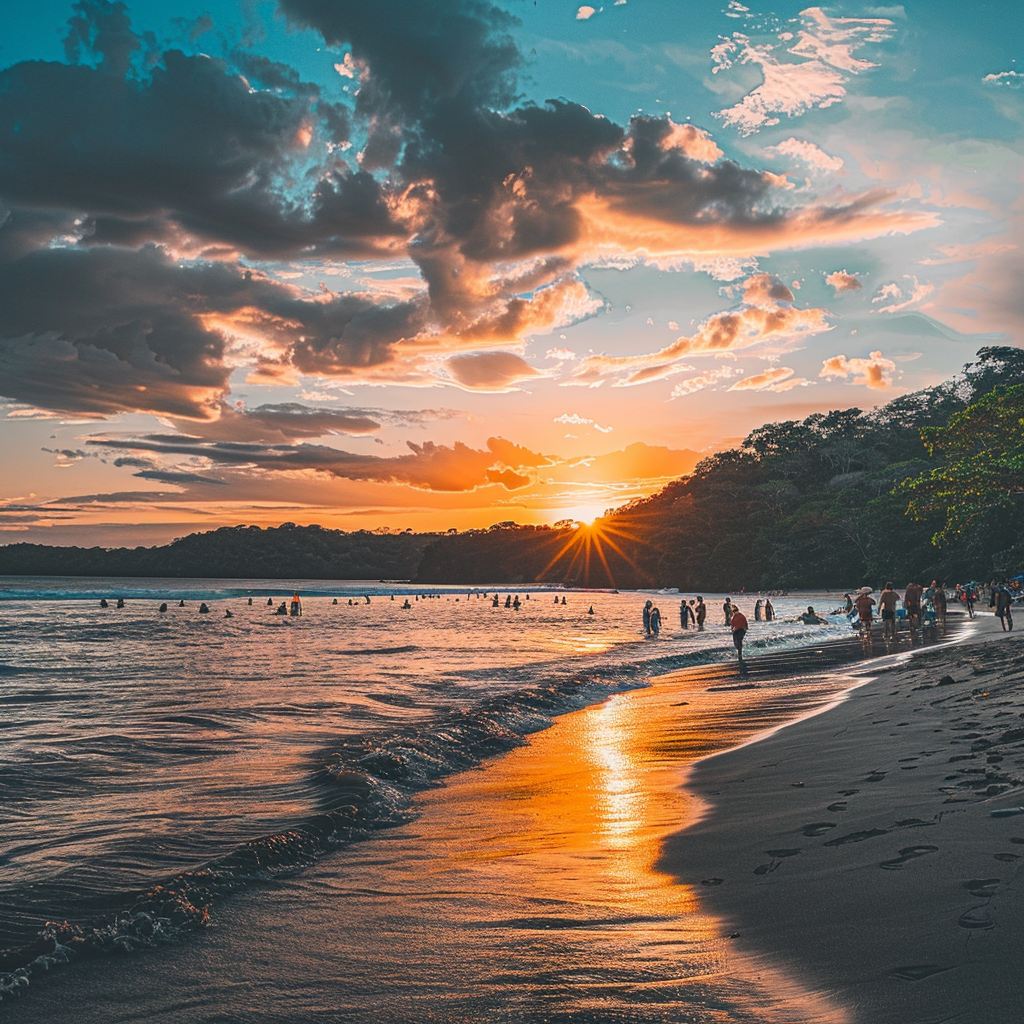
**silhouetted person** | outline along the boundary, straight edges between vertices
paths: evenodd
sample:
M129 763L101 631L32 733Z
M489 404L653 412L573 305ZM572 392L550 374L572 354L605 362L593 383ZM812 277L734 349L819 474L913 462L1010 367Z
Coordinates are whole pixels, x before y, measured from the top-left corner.
M229 618L233 617L233 613L229 610L231 609L226 609L224 615L225 618Z
M661 613L657 606L651 608L650 617L650 630L654 637L659 636L661 625Z
M738 660L742 669L744 667L743 648L743 640L748 628L748 621L738 607L734 607L733 613L729 624L732 630L733 641L738 653Z
M755 603L754 610L754 615L755 621L761 621L762 617L762 611L763 603L761 599L757 599Z
M183 599L182 598L179 602L179 607L185 607L185 603Z
M588 612L589 615L594 615L595 613L593 606L591 605Z
M731 598L727 597L723 605L723 612L725 625L730 627L734 608L733 604L732 606Z
M161 603L159 607L159 613L166 613L169 606L165 603Z
M272 607L274 602L272 597L268 597L267 602L267 606L268 606Z
M520 599L518 595L516 595L514 600L512 604L512 608L517 611L520 609L521 605Z
M994 607L995 613L1000 619L1003 631L1012 631L1013 626L1012 615L1012 597L1009 590L1004 584L993 589L989 607Z
M774 621L775 615L775 610L770 598L766 598L764 604L763 610L764 614L764 618L766 622Z
M204 602L200 604L199 613L202 614L207 614L210 610L207 604Z
M653 606L653 602L649 599L643 608L642 617L643 628L646 635L650 635L651 629L651 610Z
M879 598L879 606L883 629L883 638L888 641L894 640L896 635L896 605L899 597L891 582L887 582Z
M334 598L332 602L333 605L338 605L338 599L336 598Z
M117 600L116 607L119 609L124 609L125 605L124 599L119 597Z
M248 606L252 606L253 605L253 601L252 597L249 597L248 600Z
M512 599L511 594L507 595L504 607L507 608L512 608Z
M109 605L106 599L101 599L100 602L100 607L101 609L105 609L109 607Z
M696 600L695 619L698 631L703 631L707 613L707 608L702 596L698 596Z

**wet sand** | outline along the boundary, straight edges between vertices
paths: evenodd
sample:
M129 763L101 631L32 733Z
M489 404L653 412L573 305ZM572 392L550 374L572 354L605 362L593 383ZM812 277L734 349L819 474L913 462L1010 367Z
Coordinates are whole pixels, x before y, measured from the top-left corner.
M669 840L659 866L697 889L701 907L719 916L740 954L754 956L768 972L781 966L794 980L866 1024L912 1024L957 1020L990 1024L1017 1024L1024 1016L1024 988L1018 959L1024 938L1024 892L1018 879L1024 853L1024 814L993 818L992 811L1024 805L1024 650L1019 633L1002 634L997 619L977 618L974 632L955 646L924 652L907 664L885 670L826 713L798 722L756 742L698 762L689 773L684 787L709 805L703 818Z

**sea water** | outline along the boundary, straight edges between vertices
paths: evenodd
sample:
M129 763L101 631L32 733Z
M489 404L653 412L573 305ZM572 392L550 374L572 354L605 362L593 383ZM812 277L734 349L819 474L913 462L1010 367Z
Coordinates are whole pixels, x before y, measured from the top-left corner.
M196 942L185 933L205 922L185 911L212 905L215 921L226 895L255 883L272 891L298 872L312 879L363 872L369 857L375 877L394 891L406 868L408 849L388 863L388 838L417 817L416 796L477 764L492 772L503 754L560 714L645 685L651 676L679 667L735 657L721 611L722 595L710 595L707 630L679 629L679 594L586 592L519 588L520 610L504 607L509 590L472 590L357 583L215 580L75 580L7 578L0 582L0 948L34 943L46 922L71 922L40 958L46 967L73 958L75 948L97 955L167 941ZM751 596L736 599L750 620L749 653L795 647L850 633L844 617L812 629L791 620L811 601L822 612L839 603L835 597L774 598L778 618L771 624L753 622ZM644 636L639 617L646 599L661 606L665 629L658 640ZM38 983L39 963L25 973L5 975L8 994ZM301 617L273 614L295 589L302 595ZM406 914L424 912L410 893ZM183 893L178 906L161 894Z

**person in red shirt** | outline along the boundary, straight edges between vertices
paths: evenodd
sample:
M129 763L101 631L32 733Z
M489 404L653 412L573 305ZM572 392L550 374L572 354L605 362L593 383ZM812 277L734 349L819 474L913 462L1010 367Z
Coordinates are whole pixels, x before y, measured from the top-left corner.
M738 608L735 607L730 622L734 644L738 652L738 658L741 666L744 662L742 649L743 639L748 628L748 622L746 618Z

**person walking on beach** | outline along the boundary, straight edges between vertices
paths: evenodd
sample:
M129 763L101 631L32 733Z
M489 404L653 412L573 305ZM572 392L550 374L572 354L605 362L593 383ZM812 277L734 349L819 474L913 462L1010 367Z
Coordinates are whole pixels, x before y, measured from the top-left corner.
M916 631L921 622L922 610L922 600L923 588L915 582L909 582L905 589L903 602L907 617L912 643L916 641Z
M1003 631L1012 631L1013 625L1011 608L1012 604L1012 596L1006 585L999 585L993 589L989 607L994 607L995 613L1000 619Z
M725 625L730 627L734 607L731 602L731 598L728 596L723 604L723 610Z
M933 591L932 600L935 608L937 621L944 634L946 630L947 604L947 597L944 584L937 581L933 581Z
M977 594L972 583L968 582L963 588L962 593L962 599L968 614L969 618L974 619L974 604Z
M741 669L745 669L742 646L744 637L748 627L748 621L738 607L734 607L733 613L729 624L732 630L733 641L738 653L738 659Z
M707 608L702 596L698 596L696 600L695 619L698 631L703 631L707 612Z
M879 605L883 628L883 637L888 642L894 641L896 637L896 606L899 596L893 587L892 582L887 582L880 596Z
M861 635L867 648L870 649L872 642L872 628L874 600L871 596L871 588L866 586L861 589L855 602L855 606L859 616Z
M643 608L642 617L644 633L649 636L651 631L651 610L653 606L653 602L649 599Z
M769 597L766 597L764 604L764 618L766 622L770 622L774 620L775 616L775 612L774 607Z

